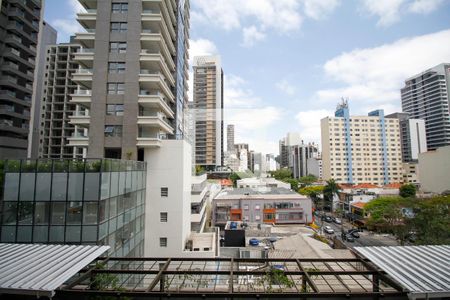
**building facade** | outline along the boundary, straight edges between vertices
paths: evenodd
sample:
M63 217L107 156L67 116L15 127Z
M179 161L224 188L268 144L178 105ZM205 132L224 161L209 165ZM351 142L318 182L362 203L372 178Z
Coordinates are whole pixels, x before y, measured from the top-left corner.
M87 244L107 245L111 247L108 254L112 256L142 256L144 252L144 214L146 186L146 164L142 162L98 159L74 160L4 160L4 190L2 196L1 230L0 241L11 243Z
M215 225L223 227L229 221L241 221L255 223L286 224L299 223L308 223L312 222L312 212L311 199L285 188L275 188L270 188L255 189L247 188L240 188L232 190L224 190L214 198L212 208L212 220Z
M25 158L27 154L30 118L30 111L32 102L33 86L35 79L35 72L39 30L42 25L42 18L41 1L33 0L23 1L1 0L0 27L1 27L0 50L1 69L0 92L0 158Z
M213 169L223 165L224 150L223 143L223 73L219 56L203 56L194 58L193 68L194 70L193 88L194 106L196 119L195 138L195 149L196 165L204 166L208 169Z
M73 75L73 81L79 86L71 101L77 105L76 111L71 120L77 132L87 129L87 137L81 136L76 140L71 140L69 144L76 148L86 148L86 157L106 157L143 160L145 148L161 147L162 139L183 139L184 125L184 110L187 105L187 86L189 22L189 0L155 1L129 1L127 2L79 0L87 11L78 14L78 21L86 31L76 34L75 41L81 44L83 50L73 58L81 66Z
M230 152L235 150L234 146L235 136L235 126L231 124L228 124L227 127L227 151L231 151Z
M77 132L71 122L73 114L80 114L76 110L76 105L71 102L71 95L78 93L77 87L71 78L79 66L73 59L75 55L83 50L78 44L60 44L47 47L45 80L45 84L42 102L42 112L39 139L39 157L44 158L82 158L86 156L85 152L86 148L78 148L69 146L69 142L75 142L80 138L87 138L87 129L78 127Z
M421 187L422 191L426 192L437 193L448 193L450 190L450 182L449 178L450 170L450 146L445 146L437 149L419 154L418 170L418 174Z
M32 103L32 108L30 124L30 132L28 146L28 158L36 159L39 155L39 150L42 109L42 103L45 91L46 80L45 76L46 72L47 46L56 44L57 38L57 31L46 22L43 20L39 35L39 42L38 44L39 48L37 52L37 62L35 70L35 83L33 88Z
M371 183L377 185L384 185L390 183L402 182L402 162L399 119L385 118L382 110L371 111L368 116L350 116L348 103L344 101L339 104L334 117L328 117L321 120L322 159L323 169L323 179L327 180L333 178L339 183Z
M289 164L288 165L292 172L293 178L300 178L309 175L308 170L308 163L309 159L317 157L319 152L318 147L314 143L304 144L302 140L302 144L290 146L288 146L289 152L288 160Z
M386 118L395 118L399 119L400 129L400 133L402 152L402 158L403 162L407 163L412 162L417 162L418 158L418 154L427 151L427 146L425 125L425 121L420 119L410 119L407 113L395 113L386 116Z
M450 145L450 107L449 103L450 85L450 64L444 63L409 78L405 82L405 86L401 89L402 107L402 111L409 114L410 118L417 119L421 119L425 120L426 135L427 141L427 146L429 150L433 150L439 147Z

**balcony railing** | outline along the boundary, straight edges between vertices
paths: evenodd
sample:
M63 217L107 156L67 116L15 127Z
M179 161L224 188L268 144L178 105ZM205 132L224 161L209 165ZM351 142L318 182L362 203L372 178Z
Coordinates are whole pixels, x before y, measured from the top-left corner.
M84 68L83 69L79 69L75 72L77 73L82 74L92 74L93 70L94 69L88 69Z
M74 93L74 95L78 95L83 96L88 95L88 96L92 95L92 91L90 90L75 90Z
M94 53L94 49L92 48L78 48L76 52L77 53Z
M89 117L89 111L75 111L73 115L73 116L78 117Z

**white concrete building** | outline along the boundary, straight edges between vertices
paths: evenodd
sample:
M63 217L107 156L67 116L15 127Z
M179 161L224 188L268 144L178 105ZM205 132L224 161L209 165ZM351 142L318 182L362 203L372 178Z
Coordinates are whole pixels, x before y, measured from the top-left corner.
M423 153L419 154L419 164L418 168L419 172L419 178L422 190L425 192L439 193L443 193L445 191L450 191L450 180L449 176L450 172L450 146L444 146L446 147L437 148L436 150Z
M307 159L307 175L313 175L317 177L318 179L322 179L323 176L322 159L321 157L313 157Z
M321 129L323 172L323 179L327 180L333 178L339 183L369 183L380 185L402 182L403 178L399 120L392 118L385 118L383 110L372 111L368 116L350 116L347 102L343 101L338 107L334 117L327 117L321 120Z
M246 178L237 180L236 184L238 189L239 188L252 188L256 189L262 187L276 187L290 189L291 185L288 183L283 182L271 177L263 178L252 177L250 178Z
M248 170L248 156L249 154L247 150L245 149L241 149L240 152L239 159L240 157L240 162L239 171L242 172L246 172L244 171Z
M403 176L403 182L405 183L409 183L414 184L418 186L420 186L418 163L416 162L412 162L408 163L404 163L402 164Z

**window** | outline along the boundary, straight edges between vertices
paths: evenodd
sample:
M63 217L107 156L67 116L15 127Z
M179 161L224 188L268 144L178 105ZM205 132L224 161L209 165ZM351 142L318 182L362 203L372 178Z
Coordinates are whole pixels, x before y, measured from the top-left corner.
M127 23L125 22L111 22L111 32L126 32L127 30Z
M113 3L112 6L112 13L126 13L128 10L128 4L126 3Z
M125 63L123 62L109 62L108 67L109 73L124 73L125 71Z
M123 105L124 104L107 104L107 110L106 108L107 114L108 115L123 116L123 110L124 112Z
M108 87L107 85L108 90L108 94L124 94L124 83L108 83Z
M167 238L165 237L160 237L160 247L167 247Z
M105 137L121 137L122 135L122 125L106 125L105 127L104 134L105 132Z
M168 188L166 187L161 187L161 197L168 197Z
M160 215L160 222L167 222L168 218L168 213L166 212L161 212Z
M127 43L125 42L110 42L110 53L126 53L127 45Z

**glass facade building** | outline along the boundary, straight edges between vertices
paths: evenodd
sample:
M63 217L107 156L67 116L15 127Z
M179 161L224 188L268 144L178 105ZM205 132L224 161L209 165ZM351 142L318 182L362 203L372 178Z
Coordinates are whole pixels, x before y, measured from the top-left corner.
M0 242L19 243L85 244L110 245L109 255L120 256L142 256L144 244L144 218L146 162L104 159L91 159L77 160L67 159L65 160L6 160L1 162L2 185L0 219Z

